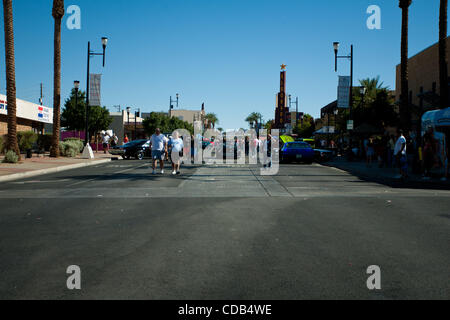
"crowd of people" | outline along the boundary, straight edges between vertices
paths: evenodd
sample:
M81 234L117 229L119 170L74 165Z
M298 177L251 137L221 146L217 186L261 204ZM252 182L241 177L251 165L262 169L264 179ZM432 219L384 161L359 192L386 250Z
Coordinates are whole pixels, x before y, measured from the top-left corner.
M352 142L352 147L348 149L348 157L350 161L355 158L365 159L366 165L369 168L375 165L381 168L397 168L401 174L399 178L407 178L409 172L422 175L422 180L429 180L435 176L439 176L442 181L447 181L449 172L448 159L450 154L449 147L450 143L447 143L448 135L443 135L438 139L435 135L434 129L429 127L423 137L418 138L415 132L410 132L405 134L402 130L397 130L396 136L387 132L383 135L372 135Z

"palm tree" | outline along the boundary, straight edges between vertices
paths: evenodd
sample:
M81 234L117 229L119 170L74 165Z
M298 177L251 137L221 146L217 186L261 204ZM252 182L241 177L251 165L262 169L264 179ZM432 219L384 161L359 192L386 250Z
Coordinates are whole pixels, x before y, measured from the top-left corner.
M261 118L262 120L262 115L260 113L256 112L252 112L246 119L245 121L248 122L251 128L255 128L256 127L259 122L260 124Z
M53 120L53 131L52 144L50 154L51 157L59 157L59 148L60 126L60 116L61 112L60 108L61 102L61 23L65 12L64 5L64 0L54 0L53 2L52 15L55 21L54 36L54 90L53 113L54 111Z
M18 145L17 136L16 100L15 70L14 32L13 23L13 17L12 0L3 0L4 18L5 44L6 73L7 87L7 100L8 104L7 109L8 135L6 150L12 150L17 154L20 161L20 153Z
M439 57L440 79L440 107L445 108L449 107L449 103L448 99L449 95L448 86L448 62L446 54L447 48L446 49L447 27L447 16L448 0L441 0L440 3L439 33Z
M380 76L375 77L377 78L368 78L359 80L360 86L365 87L366 91L364 95L364 100L366 104L375 100L377 96L377 94L381 91L388 91L389 87L388 86L384 86L384 82L380 82ZM362 97L359 88L354 88L354 96L359 98L360 100Z
M408 74L408 28L409 8L413 0L399 0L399 6L402 10L402 21L401 44L401 85L400 108L400 119L401 124L404 129L408 129L410 121L408 112L409 106L409 97Z
M213 113L206 114L205 119L209 122L207 123L212 125L212 129L215 129L215 125L220 122L219 121L217 115Z

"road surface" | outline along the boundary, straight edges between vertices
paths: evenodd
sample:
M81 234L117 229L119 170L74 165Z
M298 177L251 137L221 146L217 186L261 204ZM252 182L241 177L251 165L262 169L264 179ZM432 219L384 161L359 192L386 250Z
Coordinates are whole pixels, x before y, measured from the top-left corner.
M305 299L450 299L450 192L437 190L397 189L366 181L339 170L318 165L283 165L275 177L261 177L257 168L246 166L201 166L185 168L184 175L175 178L169 174L152 176L148 162L130 161L116 161L107 164L2 184L0 190L0 299ZM74 264L81 268L81 290L68 290L66 269ZM374 265L381 268L381 290L367 290L367 268Z

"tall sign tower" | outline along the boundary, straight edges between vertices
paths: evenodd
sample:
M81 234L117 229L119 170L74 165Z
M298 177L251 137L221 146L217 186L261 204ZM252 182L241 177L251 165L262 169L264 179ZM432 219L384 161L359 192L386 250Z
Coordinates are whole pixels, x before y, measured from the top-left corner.
M275 119L275 129L285 129L288 119L289 109L287 105L286 84L286 65L281 65L280 80L280 91L277 95L277 101Z

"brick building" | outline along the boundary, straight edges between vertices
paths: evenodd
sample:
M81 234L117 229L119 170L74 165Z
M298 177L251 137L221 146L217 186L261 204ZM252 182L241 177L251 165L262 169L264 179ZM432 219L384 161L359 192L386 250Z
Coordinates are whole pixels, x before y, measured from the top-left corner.
M32 131L38 133L45 130L51 130L51 126L53 122L53 109L26 101L18 99L16 100L17 108L16 112L17 120L17 132ZM8 134L7 121L7 97L0 93L0 136Z

